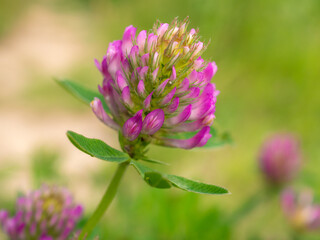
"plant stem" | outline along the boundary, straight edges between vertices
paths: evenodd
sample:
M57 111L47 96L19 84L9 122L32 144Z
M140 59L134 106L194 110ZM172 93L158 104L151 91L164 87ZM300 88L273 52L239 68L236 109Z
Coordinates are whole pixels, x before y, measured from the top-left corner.
M246 200L227 220L228 224L233 225L240 220L251 213L258 205L265 201L267 201L271 199L278 194L279 190L275 188L268 188L266 187L265 191L256 193L251 197Z
M234 224L247 215L253 211L264 199L264 195L260 193L261 194L255 194L251 197L246 200L246 201L242 203L240 207L228 218L227 219L228 224L232 225Z
M302 232L297 231L293 230L291 234L291 239L294 240L302 240L303 238Z
M120 164L119 164L117 169L105 193L98 206L93 214L89 219L84 227L81 232L78 239L82 239L82 240L89 236L92 231L107 209L111 203L115 195L120 182L125 171L129 163L130 162L125 162Z

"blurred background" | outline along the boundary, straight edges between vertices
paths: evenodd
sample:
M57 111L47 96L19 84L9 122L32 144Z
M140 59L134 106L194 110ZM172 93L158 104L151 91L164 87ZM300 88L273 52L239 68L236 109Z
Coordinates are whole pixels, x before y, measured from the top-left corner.
M258 169L257 157L261 143L269 135L279 132L291 132L300 138L304 156L303 168L293 187L313 189L316 201L320 202L320 130L319 126L320 114L319 82L320 76L320 1L316 0L245 0L241 1L233 0L185 0L139 1L119 0L106 1L100 0L0 0L0 189L0 208L14 209L14 202L17 195L38 187L43 183L52 183L69 186L77 201L85 205L86 218L90 215L99 201L115 169L116 165L91 158L74 148L64 135L67 130L72 130L90 137L99 138L118 149L117 134L99 122L89 108L70 95L53 81L54 77L67 78L95 90L102 79L93 62L93 58L102 59L109 42L121 38L126 25L134 25L140 30L151 29L155 21L170 22L177 16L182 20L189 15L192 27L198 27L203 40L212 40L203 58L216 61L219 69L213 80L221 93L218 98L215 126L222 131L227 129L231 134L235 144L220 149L187 151L154 147L150 148L150 156L171 164L158 167L163 171L226 187L233 194L221 196L198 195L173 189L167 190L151 189L133 169L129 170L110 209L96 229L101 239L143 240L161 239L291 239L289 228L281 211L278 195L271 198L234 225L225 224L223 219L231 214L245 201L263 191L264 184ZM319 239L318 233L309 233L302 239Z

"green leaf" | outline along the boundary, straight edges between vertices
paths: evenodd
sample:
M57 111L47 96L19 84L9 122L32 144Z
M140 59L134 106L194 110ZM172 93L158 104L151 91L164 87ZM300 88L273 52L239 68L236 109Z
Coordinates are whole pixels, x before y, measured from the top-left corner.
M133 165L144 180L146 183L153 187L160 188L170 188L171 186L170 182L166 179L164 177L161 173L157 171L145 166L141 164L137 161L134 160L130 162Z
M93 157L112 162L116 162L121 163L126 161L131 158L125 153L117 150L109 146L105 143L102 141L98 139L93 139L84 137L84 136L71 131L67 131L67 137L68 137L72 144L80 150Z
M131 163L136 169L142 177L150 186L158 188L169 188L172 186L176 187L180 189L192 192L206 194L228 194L229 192L228 190L222 187L217 186L203 183L187 179L183 177L161 173L157 171L145 166L138 162L133 160Z
M65 89L77 98L85 103L89 105L94 99L96 97L100 99L103 105L104 109L107 113L110 113L110 111L105 102L104 98L99 92L88 89L84 87L77 83L67 80L60 80L56 79L56 82Z
M229 192L228 190L222 187L217 186L209 184L207 184L195 181L178 176L174 175L166 175L166 177L173 185L174 186L181 189L192 192L206 194L228 194Z
M164 177L161 173L151 171L153 172L146 172L144 175L144 179L150 186L158 188L170 188L171 186L170 182L166 179Z
M32 178L34 185L34 187L40 187L43 183L44 182L48 183L49 182L57 182L58 180L62 180L62 176L60 176L59 167L59 161L60 157L57 151L41 147L41 148L37 149L33 156L32 157L31 162Z

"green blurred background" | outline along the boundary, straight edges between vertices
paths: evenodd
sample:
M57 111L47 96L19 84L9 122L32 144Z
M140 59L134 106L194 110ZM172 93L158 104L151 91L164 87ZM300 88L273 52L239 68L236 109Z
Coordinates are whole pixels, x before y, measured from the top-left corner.
M320 0L241 0L196 0L131 1L127 0L102 1L88 0L46 0L0 0L0 133L0 208L13 208L14 200L18 193L29 191L44 182L67 185L77 200L85 205L87 217L92 213L115 169L115 165L91 158L73 148L65 136L66 130L73 130L88 136L102 139L114 147L118 147L116 134L99 122L88 107L79 102L63 90L53 81L53 77L68 78L95 89L102 79L93 62L94 58L101 59L105 53L109 42L121 38L126 25L135 25L139 30L150 29L155 21L170 22L177 16L182 19L189 15L192 27L198 27L204 40L212 40L203 58L216 61L219 69L213 80L221 93L218 99L215 125L222 130L227 130L233 135L234 145L208 151L200 150L187 151L152 147L150 153L152 157L168 162L171 166L159 167L163 171L227 187L233 195L219 196L198 195L173 189L167 190L152 189L143 182L133 169L128 170L116 199L96 230L101 239L145 240L158 239L291 239L289 229L280 209L278 195L266 201L242 220L233 225L225 224L224 219L231 214L247 199L263 191L264 185L257 167L257 155L261 144L266 137L277 132L292 132L300 138L304 154L303 170L294 184L297 189L306 188L315 190L316 200L320 202L320 147L320 96ZM318 233L306 234L303 239L320 239Z

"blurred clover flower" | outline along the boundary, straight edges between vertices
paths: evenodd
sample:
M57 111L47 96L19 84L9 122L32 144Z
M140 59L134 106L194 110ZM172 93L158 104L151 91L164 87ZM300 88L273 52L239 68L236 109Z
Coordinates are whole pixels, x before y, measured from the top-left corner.
M309 191L302 192L301 194L297 195L291 190L285 190L282 195L282 208L291 225L293 226L295 230L300 231L313 230L320 229L320 205L316 205L312 203L313 199L312 193Z
M264 175L268 182L272 184L279 185L286 183L294 178L300 168L302 158L299 143L293 136L286 134L280 134L272 137L265 142L262 147L260 154L260 167Z
M9 213L5 210L0 210L0 223L4 231L11 240L26 240L24 239L33 240L64 240L68 238L70 234L74 229L77 222L81 217L83 210L82 206L74 203L73 198L69 191L67 189L54 186L42 186L41 188L32 192L25 196L18 198L16 204L16 212L13 217L9 217Z
M216 96L220 93L216 89L214 84L210 83L217 70L216 62L206 62L200 57L206 48L203 42L199 41L198 30L192 29L188 32L187 27L189 22L186 18L183 22L175 20L170 24L166 23L156 23L149 35L145 29L136 35L136 28L132 26L126 28L122 39L110 43L106 54L100 64L96 59L96 65L103 76L103 82L99 89L100 93L104 96L105 101L110 110L110 114L104 110L102 102L97 98L91 102L92 110L101 121L110 127L120 132L120 140L123 150L133 157L141 155L145 147L150 143L167 146L188 149L204 146L211 136L209 126L213 124L215 110ZM175 139L174 135L181 132L195 132L192 138L186 139Z

